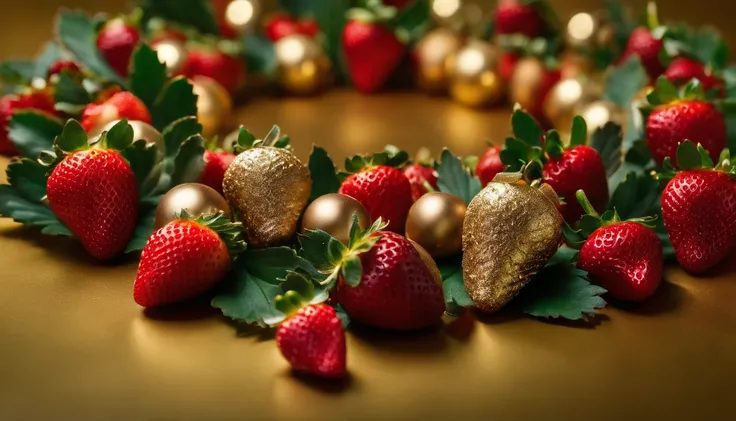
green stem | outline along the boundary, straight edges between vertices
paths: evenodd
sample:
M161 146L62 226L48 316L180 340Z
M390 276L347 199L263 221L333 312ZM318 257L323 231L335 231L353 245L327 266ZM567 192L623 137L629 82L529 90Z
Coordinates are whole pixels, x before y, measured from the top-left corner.
M600 218L600 216L594 208L588 199L583 190L577 190L576 196L580 204L586 213L591 216L598 218Z
M647 8L647 24L650 30L654 29L660 26L658 18L657 8L656 3L652 1L648 3Z

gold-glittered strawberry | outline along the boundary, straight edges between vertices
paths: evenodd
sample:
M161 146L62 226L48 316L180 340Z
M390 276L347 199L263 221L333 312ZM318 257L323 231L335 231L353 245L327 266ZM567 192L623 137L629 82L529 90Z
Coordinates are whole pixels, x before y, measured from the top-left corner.
M556 206L557 196L547 184L539 186L521 181L521 173L501 173L478 194L469 204L463 226L463 273L466 290L478 309L488 313L496 312L510 302L557 250L561 240L563 220Z
M249 246L255 248L263 248L285 243L295 235L299 219L308 201L311 191L311 178L308 170L290 150L288 137L281 137L279 126L275 126L264 140L258 140L244 128L240 129L236 149L241 151L226 171L223 183L223 193L236 212L242 219Z

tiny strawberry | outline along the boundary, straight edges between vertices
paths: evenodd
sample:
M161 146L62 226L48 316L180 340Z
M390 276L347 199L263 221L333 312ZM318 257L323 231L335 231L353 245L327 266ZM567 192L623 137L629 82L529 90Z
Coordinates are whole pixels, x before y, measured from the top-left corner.
M31 91L27 93L15 95L11 94L0 98L0 155L6 155L10 156L19 154L17 147L9 137L9 126L13 113L18 110L29 109L35 110L52 115L58 114L54 108L54 98L46 91Z
M689 84L682 90L677 97L669 93L678 91L666 78L662 77L657 82L657 87L648 97L650 104L655 107L646 120L645 133L647 146L653 158L657 164L661 165L666 157L674 157L678 146L682 141L689 140L701 144L709 152L713 160L717 159L719 152L727 146L727 130L724 115L711 103L706 101L702 87L695 84Z
M62 71L69 71L70 73L77 74L81 72L80 67L74 61L70 60L56 60L49 68L47 74L47 79L49 79L53 76L62 73Z
M232 153L224 151L216 151L206 150L204 156L205 166L200 177L200 183L208 186L223 194L223 181L225 173L232 162L235 159L236 155Z
M407 215L410 208L413 203L411 185L408 179L400 170L384 165L379 165L363 169L351 175L344 180L339 190L340 194L348 195L359 201L368 211L372 219L382 218L389 221L388 229L395 232L401 232L404 228Z
M719 93L723 93L723 88L724 82L718 77L707 72L704 65L694 60L683 57L674 60L667 68L664 73L665 77L676 86L681 86L686 84L693 79L699 80L706 91L716 89Z
M360 14L350 18L343 31L343 48L349 74L356 88L360 91L366 93L373 93L382 88L393 73L397 70L407 50L407 46L401 42L394 32L381 21L377 21L368 10L358 9Z
M303 307L287 318L279 327L276 333L276 339L277 345L284 357L295 370L322 377L333 378L343 377L346 373L346 344L344 328L336 312L331 306L324 304L317 304Z
M604 214L603 218L595 211L583 192L579 191L577 196L581 206L586 209L588 222L594 221L594 224L586 224L589 229L594 228L593 233L586 233L586 239L580 251L577 267L588 272L596 282L606 289L610 295L619 300L638 302L649 298L656 290L662 278L664 262L661 241L652 228L646 224L651 223L652 218L644 218L622 222L617 212L613 211L610 218Z
M123 119L127 119L133 121L140 121L151 124L152 119L148 109L142 101L133 94L129 92L118 92L111 96L101 104L90 104L84 109L81 122L84 129L88 133L113 121Z
M619 64L627 61L632 55L638 55L651 80L654 80L662 74L665 69L660 60L660 52L663 47L663 41L653 37L649 29L643 27L635 28L630 35L624 52L619 60Z
M715 266L726 258L736 247L736 183L734 177L736 170L731 163L729 150L725 149L719 158L718 165L714 168L710 156L700 144L697 149L693 143L686 141L681 144L677 151L677 164L682 171L677 173L668 158L664 165L667 173L659 175L665 179L675 174L667 184L662 194L662 213L665 227L673 246L677 260L684 269L694 274L700 274Z
M221 213L192 218L183 210L178 218L152 234L143 250L134 285L134 301L144 307L157 307L190 300L208 291L223 279L231 267L232 261L245 246L242 237L242 228L239 223L232 223L227 216Z
M320 28L317 21L313 19L303 19L298 22L299 26L299 33L312 38L316 37L320 33Z
M118 150L107 147L105 135L100 139L98 144L90 145L82 128L76 121L72 120L64 128L63 133L55 140L55 149L62 155L54 160L54 165L48 180L46 191L50 208L62 223L79 238L85 248L93 257L103 260L111 258L122 252L132 237L136 226L138 214L138 185L136 177L128 162ZM56 164L56 159L62 160Z
M138 29L134 26L129 24L122 19L118 18L106 23L100 30L97 37L96 45L102 55L110 66L122 77L127 77L129 72L129 63L132 54L141 39Z
M436 172L432 166L423 165L419 163L414 163L404 168L403 173L409 181L411 186L413 202L417 200L429 191L427 185L436 191L438 188L438 180Z
M490 146L480 159L475 169L475 173L479 178L483 186L487 185L499 173L504 171L505 167L500 157L501 149L496 146Z
M192 78L196 76L203 76L208 77L216 81L225 88L228 92L233 93L239 89L244 83L246 70L245 63L241 60L225 53L214 49L200 48L196 48L189 51L181 72L186 78Z
M501 0L495 11L494 19L496 32L503 35L514 34L520 34L530 38L536 38L543 34L546 29L545 21L538 11L533 5L523 1L515 0Z
M266 23L265 29L266 35L271 41L275 42L287 36L300 33L301 29L300 25L296 20L289 16L284 14L277 14Z

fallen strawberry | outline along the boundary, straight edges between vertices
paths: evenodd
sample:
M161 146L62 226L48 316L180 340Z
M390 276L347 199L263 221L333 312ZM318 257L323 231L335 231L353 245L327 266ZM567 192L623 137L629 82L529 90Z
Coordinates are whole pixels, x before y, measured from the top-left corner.
M659 177L664 180L670 179L662 194L662 213L665 227L673 246L677 260L684 269L693 274L701 274L724 260L736 247L736 184L733 180L736 176L736 167L732 165L729 149L723 149L715 168L709 154L701 145L695 146L691 141L685 141L677 149L677 166L681 171L677 173L669 158L664 162L665 171Z
M9 137L9 127L10 121L14 112L19 110L30 109L53 115L58 114L54 108L54 100L50 93L46 91L31 90L27 93L6 95L0 99L0 155L14 156L19 153L17 147Z
M580 250L577 266L590 274L595 281L607 290L610 295L619 300L637 302L646 300L655 292L662 278L664 262L661 241L650 225L656 218L638 218L622 222L615 209L600 216L588 200L584 192L579 190L576 198L587 213L583 217L585 222L580 225L586 229L583 235L586 239Z
M178 218L152 234L143 250L134 285L134 300L143 307L156 307L190 300L208 291L223 279L229 270L232 262L245 247L242 234L242 226L238 223L232 223L227 216L222 213L191 218L183 209Z
M127 77L129 72L130 59L133 52L141 40L140 34L137 28L122 18L117 18L106 22L99 31L97 36L96 45L100 52L112 69L122 77Z
M431 189L435 191L438 190L438 181L437 174L432 165L426 165L422 163L415 163L405 167L403 171L404 174L409 181L411 186L413 202L417 200Z
M102 103L96 104L89 104L83 111L81 123L85 131L89 133L114 121L122 119L127 119L133 121L140 121L151 124L152 119L148 109L142 101L133 94L126 91L115 93Z

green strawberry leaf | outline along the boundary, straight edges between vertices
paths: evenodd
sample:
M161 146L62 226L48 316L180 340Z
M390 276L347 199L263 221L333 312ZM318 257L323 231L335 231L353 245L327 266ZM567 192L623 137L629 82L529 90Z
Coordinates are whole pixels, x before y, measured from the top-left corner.
M202 132L202 127L197 120L196 117L191 116L187 116L176 120L169 124L162 132L162 137L164 141L164 149L163 154L165 158L172 158L176 156L183 142L188 138Z
M515 138L521 141L530 147L541 146L542 130L536 120L527 112L520 110L516 110L512 115L512 130Z
M362 264L359 256L354 254L346 257L343 261L341 268L341 274L342 278L349 286L354 287L358 286L361 280L362 276Z
M246 62L248 72L252 74L264 74L270 77L274 74L277 68L277 64L274 44L266 37L260 34L244 33L242 39L245 46L243 50L243 56Z
M328 233L322 230L314 230L299 235L299 240L301 247L300 255L310 262L318 271L326 273L331 272L335 267L341 263L348 251L347 247Z
M705 64L710 65L716 69L723 69L728 65L729 59L729 50L727 45L719 33L712 28L707 27L703 27L691 34L687 51L700 62Z
M349 316L342 307L338 304L337 304L332 307L334 308L338 318L339 318L342 324L344 329L347 329L351 321L350 317Z
M339 190L341 183L337 176L336 166L324 148L314 146L309 158L308 168L311 176L312 186L310 201L329 193L335 193Z
M597 150L603 160L607 175L609 177L619 169L622 163L622 147L623 135L621 126L612 122L607 122L605 125L597 129L591 137L590 146Z
M664 76L660 76L656 81L655 88L647 95L647 99L650 104L654 105L667 104L679 98L680 94L676 86Z
M120 77L107 63L95 45L97 36L95 24L91 18L83 12L79 11L62 11L57 18L56 29L56 39L60 42L64 49L72 54L76 62L102 78L121 85L123 82Z
M59 44L55 41L51 41L46 44L41 52L37 57L35 61L35 72L34 77L43 78L47 78L48 71L52 64L61 59L68 59L70 58L68 54L60 48Z
M636 28L637 24L635 20L630 17L626 8L622 2L618 0L605 0L604 3L607 17L613 28L614 32L614 39L617 52L622 53L625 49L632 31Z
M432 23L430 13L430 5L428 0L415 0L400 11L391 22L391 26L395 28L399 33L401 38L406 42L411 43L417 42L427 30L430 24Z
M579 251L575 249L566 247L560 247L552 257L544 266L547 267L556 265L561 264L576 264L578 260L579 256Z
M439 191L449 193L455 195L464 200L468 204L481 190L481 184L479 178L470 174L463 166L461 160L456 157L450 150L445 148L442 152L439 164L437 168Z
M54 147L58 147L64 152L68 153L84 149L88 146L88 138L86 133L79 122L73 119L69 119L66 123L60 133L55 139L53 143Z
M409 161L409 156L407 152L401 150L397 147L393 145L387 145L383 151L369 155L356 155L345 159L345 168L348 173L355 173L372 166L384 165L396 168L400 168Z
M185 179L197 182L204 164L203 157L205 149L205 141L199 134L202 128L195 117L185 117L175 121L166 127L162 133L165 148L161 165L161 173L154 193L164 193ZM190 164L193 168L187 168Z
M36 68L36 63L31 60L8 60L0 63L0 82L10 85L28 85L32 79L37 75L35 74Z
M132 145L134 134L133 129L128 122L126 118L117 123L105 133L104 144L105 146L115 150L122 151Z
M54 102L68 104L75 106L85 106L91 102L91 98L89 94L82 84L70 76L68 71L63 71L59 76L56 86Z
M566 258L553 258L555 262L544 267L521 292L515 300L520 304L522 311L535 317L546 318L564 318L570 320L584 320L595 314L596 310L605 307L606 301L600 296L608 291L603 288L591 284L585 271L578 269L575 263ZM569 255L569 250L562 252Z
M297 0L296 1L309 4L310 8L308 14L312 16L318 24L323 36L323 44L324 50L327 54L337 70L336 74L341 75L344 79L348 79L347 67L346 67L342 44L342 36L343 30L346 24L346 13L350 6L350 1L346 0L312 1L308 2Z
M157 161L158 152L155 145L149 144L145 139L139 139L122 150L121 154L129 163L137 179L140 187L148 180ZM148 193L141 189L140 194L142 196Z
M39 155L41 151L51 149L53 145L55 137L59 135L62 131L63 127L62 123L56 118L44 113L30 110L20 111L14 112L10 120L8 136L18 148L22 156L35 157Z
M684 141L678 147L676 153L676 161L679 168L683 170L689 170L701 168L701 157L697 147L695 144L689 141Z
M129 88L134 95L143 101L143 102L149 110L156 110L156 101L167 81L167 74L166 65L160 62L157 54L151 47L146 44L141 44L134 52L131 58L131 72L129 78Z
M656 179L647 173L632 171L627 174L625 180L618 185L614 191L607 209L611 210L615 209L623 220L644 217L660 213L660 192L658 183Z
M218 294L211 301L212 306L220 309L225 316L238 321L251 324L270 325L283 319L284 315L275 308L275 300L276 296L284 293L281 284L290 272L294 272L300 269L309 272L314 271L310 263L297 255L295 251L287 247L276 247L245 251L235 263L230 275L223 283Z
M205 165L204 159L205 145L205 139L200 135L193 135L184 141L174 161L173 171L171 174L171 187L188 182L195 182L199 181Z
M436 261L442 277L443 283L443 289L447 311L450 314L458 315L460 308L471 307L475 305L467 292L464 285L462 263L462 256L461 256Z
M139 215L136 227L133 236L126 247L124 253L129 253L143 250L154 230L156 209L159 202L163 196L159 196L153 197L148 197L140 201L139 206Z
M578 115L573 118L572 130L571 128L570 146L572 147L586 144L587 136L587 124L584 118Z
M168 125L182 118L197 115L197 96L194 94L192 86L186 78L182 77L177 77L170 80L163 89L151 110L153 122L153 126L159 130L165 129Z
M625 63L615 68L607 79L606 84L605 91L603 95L604 99L608 100L624 109L629 109L631 103L636 95L645 85L648 79L647 75L637 55L633 55Z
M47 205L42 202L46 194L46 186L48 178L48 168L34 160L26 158L10 163L7 168L7 176L9 185L0 185L0 215L10 218L17 222L41 228L41 232L48 235L57 235L72 236L71 232L62 224Z
M220 31L215 11L213 7L212 2L200 0L141 0L139 3L144 15L143 18L145 22L156 16L164 20L192 27L205 34L219 35Z

